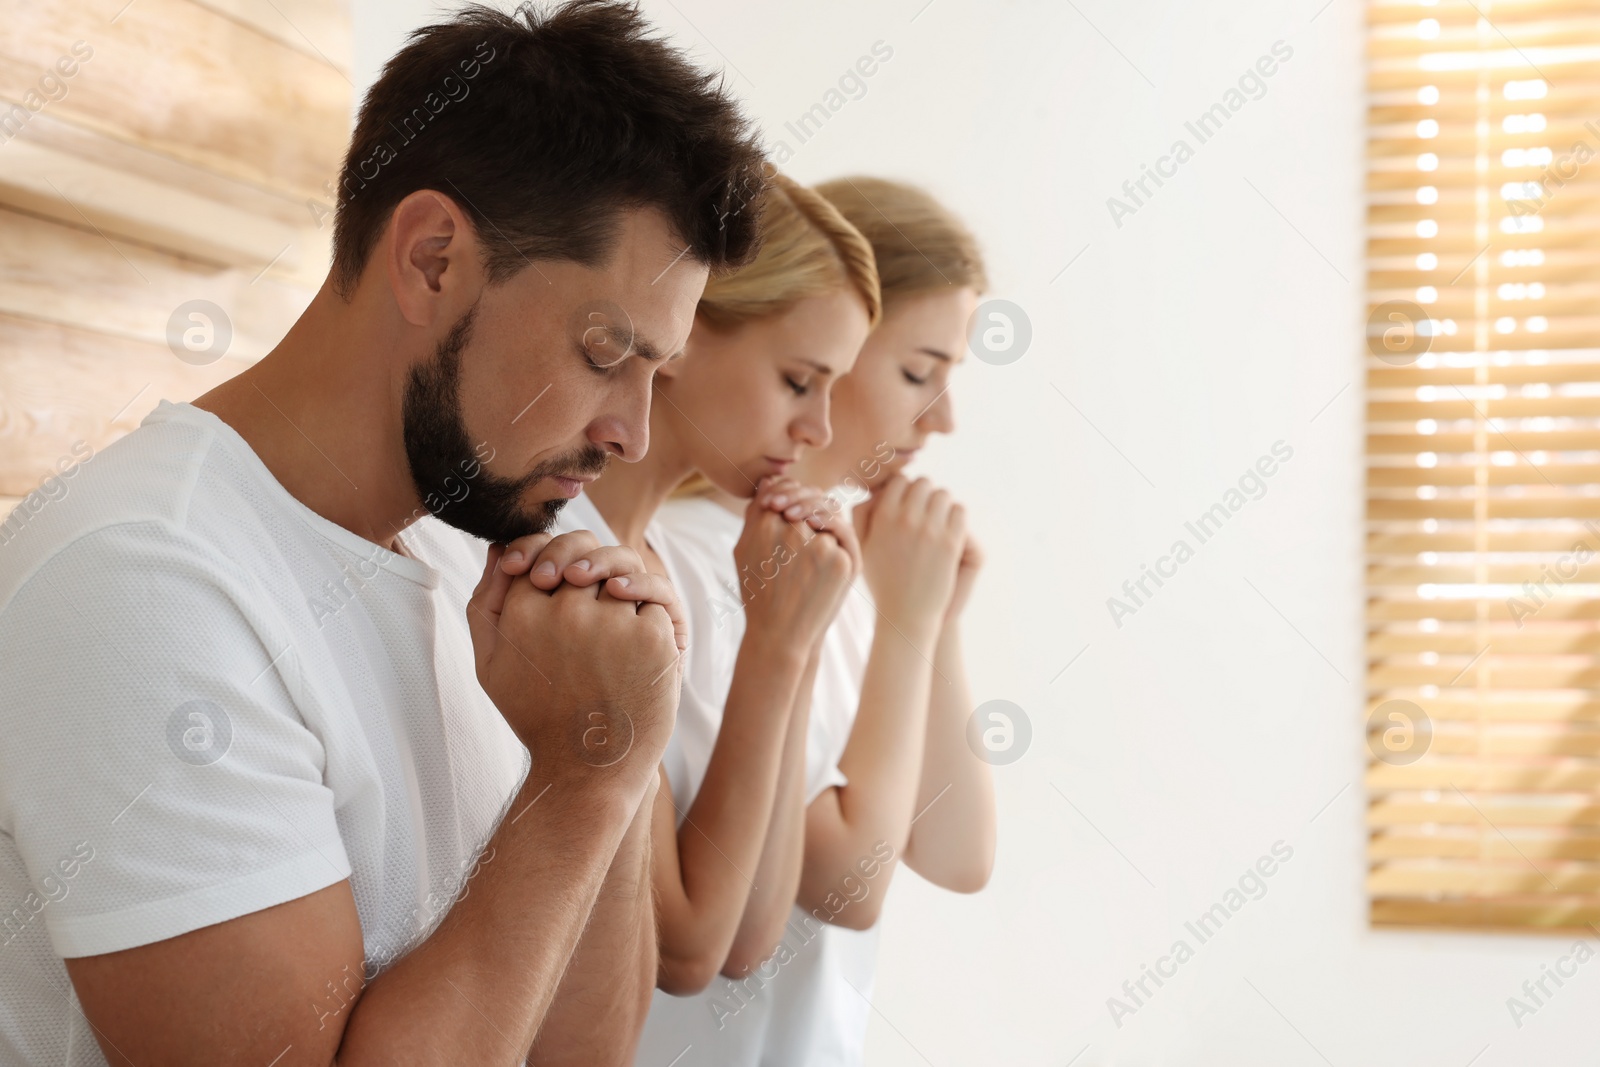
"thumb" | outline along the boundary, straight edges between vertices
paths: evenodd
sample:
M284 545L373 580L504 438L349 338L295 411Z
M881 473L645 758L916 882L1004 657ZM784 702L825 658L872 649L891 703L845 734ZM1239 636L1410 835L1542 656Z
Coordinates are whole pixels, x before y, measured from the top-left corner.
M514 577L504 572L499 565L505 551L505 545L491 543L487 552L484 572L467 605L469 629L474 652L475 665L480 684L484 681L491 656L498 640L498 624L507 594Z

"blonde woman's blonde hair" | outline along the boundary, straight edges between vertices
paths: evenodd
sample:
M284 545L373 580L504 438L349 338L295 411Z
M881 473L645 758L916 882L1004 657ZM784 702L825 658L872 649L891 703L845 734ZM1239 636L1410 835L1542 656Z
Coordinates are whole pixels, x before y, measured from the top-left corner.
M726 328L785 312L803 299L849 288L861 298L873 326L881 318L882 303L872 244L827 198L779 173L773 176L760 216L761 247L755 258L742 268L710 277L696 312L714 327Z
M969 287L979 294L986 292L989 284L978 241L962 221L922 188L909 184L875 177L855 176L835 179L813 186L814 191L826 199L870 242L877 268L883 304L887 307L908 296L951 288Z
M725 329L784 313L803 300L848 288L862 299L871 327L880 322L883 306L872 244L827 198L779 173L774 174L760 214L760 249L754 259L736 270L710 276L695 314L714 328ZM714 487L698 471L674 489L674 496L702 495Z

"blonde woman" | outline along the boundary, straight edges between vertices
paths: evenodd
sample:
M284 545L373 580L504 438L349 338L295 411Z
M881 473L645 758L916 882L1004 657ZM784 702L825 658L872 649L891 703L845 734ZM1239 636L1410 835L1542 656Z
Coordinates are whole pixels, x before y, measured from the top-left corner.
M840 496L866 497L852 516L860 536L865 587L851 591L823 642L809 719L802 819L775 821L767 849L779 855L803 854L803 871L788 931L771 957L746 973L731 970L699 999L703 1012L677 1035L695 1041L696 1064L854 1065L862 1059L875 962L878 918L891 880L901 862L941 887L971 893L986 884L995 850L994 798L989 769L966 745L965 732L972 705L961 650L960 619L982 560L959 504L924 479L910 481L901 473L931 435L954 430L949 374L966 353L967 324L988 281L975 240L962 223L925 192L905 184L857 176L816 186L872 243L884 304L883 320L868 338L854 367L832 392L834 435L803 458L793 476L766 484L754 503L776 509L816 511L822 485ZM669 501L659 520L670 536L717 530L724 551L738 523L724 497Z
M829 443L828 393L849 369L880 312L876 271L868 242L822 197L780 175L774 178L761 215L762 250L746 267L708 280L683 355L661 365L649 414L649 448L638 462L612 467L568 504L559 521L562 531L588 530L598 545L626 545L677 588L689 629L677 723L662 763L651 825L630 832L650 833L659 958L657 1002L700 991L725 967L746 968L769 955L781 936L799 877L798 855L770 866L761 863L765 837L785 780L800 777L815 651L857 567L858 550L849 524L822 518L792 522L768 508L748 507L732 553L741 568L764 577L738 632L724 625L728 595L693 542L680 544L651 520L675 486L694 476L733 499L753 497L763 480L784 474L805 450ZM628 356L625 309L596 310L595 374L608 374ZM612 758L606 746L626 745L625 731L595 737L595 759ZM547 587L568 576L557 565L535 580ZM579 952L617 952L621 946L598 942L582 944Z

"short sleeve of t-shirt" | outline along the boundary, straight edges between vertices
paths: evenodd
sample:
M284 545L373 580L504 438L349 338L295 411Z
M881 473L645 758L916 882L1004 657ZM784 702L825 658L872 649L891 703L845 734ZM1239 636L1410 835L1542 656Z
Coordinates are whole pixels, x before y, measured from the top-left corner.
M325 750L284 682L298 686L295 652L272 617L261 614L228 561L162 521L113 525L82 536L55 552L24 580L0 614L0 649L4 649L6 699L0 706L0 831L13 837L55 952L62 957L97 955L155 942L304 896L348 877L351 869L335 820L335 798L324 782Z

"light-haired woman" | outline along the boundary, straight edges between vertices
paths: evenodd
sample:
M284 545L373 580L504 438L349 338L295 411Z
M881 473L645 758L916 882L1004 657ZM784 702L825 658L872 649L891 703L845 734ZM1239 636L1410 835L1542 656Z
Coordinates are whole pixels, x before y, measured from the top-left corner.
M994 854L995 814L990 768L967 746L965 732L972 705L962 654L959 622L981 564L981 552L966 530L963 507L924 479L910 481L901 473L931 435L954 430L949 374L966 354L969 321L988 282L975 239L960 221L925 191L904 183L856 176L815 187L872 243L883 299L883 318L832 395L834 431L829 442L806 453L792 477L766 483L754 503L815 511L821 486L842 497L866 498L854 511L865 571L823 640L808 726L806 768L798 819L773 824L768 853L803 854L803 869L788 931L773 955L745 973L731 969L698 999L701 1010L676 1036L694 1041L695 1064L848 1065L861 1064L875 967L878 918L894 872L902 862L935 884L959 892L974 892L987 882ZM668 502L658 520L671 536L717 543L725 561L738 524L727 497L706 493Z

